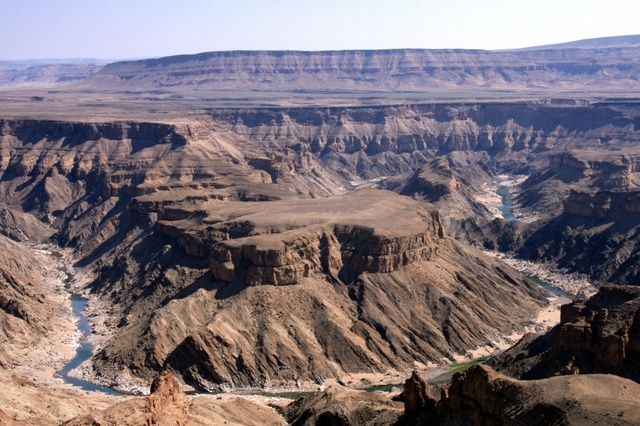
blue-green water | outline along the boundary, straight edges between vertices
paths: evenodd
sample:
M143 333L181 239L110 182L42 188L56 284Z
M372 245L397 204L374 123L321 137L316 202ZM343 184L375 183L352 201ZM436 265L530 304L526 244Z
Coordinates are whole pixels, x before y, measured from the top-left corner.
M500 185L497 190L496 193L501 196L502 204L499 208L505 220L510 221L516 220L516 217L513 215L511 210L512 206L512 198L508 186ZM531 276L526 276L531 280L549 292L557 296L565 297L573 300L574 296L562 290L552 286L545 282Z
M575 296L560 289L552 286L547 283L532 276L526 275L528 279L534 282L546 290L554 295L564 297L569 299L574 300Z
M89 343L86 339L91 333L91 328L89 324L88 319L83 313L87 300L78 295L73 294L71 297L71 302L73 310L78 319L78 329L82 332L83 336L80 347L76 350L76 355L59 371L59 375L65 380L65 382L82 389L86 391L97 391L113 395L119 395L121 394L111 389L102 387L98 385L73 377L69 376L69 372L79 366L85 361L91 358L93 350L93 345Z
M511 210L512 206L512 198L508 186L499 186L496 192L502 198L502 204L499 208L502 214L504 219L508 221L512 221L516 219Z

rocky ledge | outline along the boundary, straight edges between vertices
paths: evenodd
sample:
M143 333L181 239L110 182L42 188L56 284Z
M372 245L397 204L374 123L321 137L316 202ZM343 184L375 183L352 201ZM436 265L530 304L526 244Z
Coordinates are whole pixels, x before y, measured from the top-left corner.
M537 425L543 424L566 425L590 425L594 424L627 425L636 424L640 418L640 401L638 397L639 385L629 380L611 375L584 375L568 377L555 377L533 381L519 381L495 372L490 367L479 365L473 367L467 372L454 375L451 385L439 401L435 410L429 410L428 404L422 418L417 424L450 424Z
M248 285L279 285L296 284L312 274L327 274L348 282L363 272L378 273L392 272L412 263L430 260L436 256L444 232L436 209L390 192L369 189L330 199L316 199L277 201L265 203L234 203L214 202L209 213L193 213L191 219L176 221L158 221L157 228L177 238L187 252L204 256L208 254L210 270L215 279L223 281L240 281Z

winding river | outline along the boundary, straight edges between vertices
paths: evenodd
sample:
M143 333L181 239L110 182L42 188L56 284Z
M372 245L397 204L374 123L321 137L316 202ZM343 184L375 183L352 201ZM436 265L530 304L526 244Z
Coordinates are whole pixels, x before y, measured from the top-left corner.
M79 346L76 351L76 355L58 372L59 376L67 383L80 388L86 391L101 392L112 395L120 395L122 394L109 388L97 385L69 375L70 372L92 357L94 346L88 342L87 338L91 333L91 327L87 318L84 314L84 309L88 300L81 296L71 293L71 303L73 311L78 319L77 327L82 334L82 338ZM65 280L65 287L69 288L68 284L71 278L67 272L67 277Z
M498 207L506 221L513 221L517 219L511 211L513 202L509 187L506 185L499 185L496 192L501 198L502 205ZM549 292L556 296L567 298L573 300L575 296L560 289L549 285L548 283L530 275L525 276Z

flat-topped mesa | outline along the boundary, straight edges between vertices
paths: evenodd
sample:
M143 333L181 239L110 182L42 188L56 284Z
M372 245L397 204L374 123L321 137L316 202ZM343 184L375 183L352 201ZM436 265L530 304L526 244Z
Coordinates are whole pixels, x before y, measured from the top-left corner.
M313 273L326 274L343 277L354 277L364 272L377 273L385 273L395 271L406 265L416 262L430 260L436 256L438 251L438 235L434 236L428 231L407 236L391 236L376 234L374 229L358 225L340 224L313 232L308 230L292 233L253 237L224 241L216 244L210 251L209 263L211 272L216 279L230 281L240 277L248 285L283 285L296 284Z
M349 282L363 272L378 273L392 272L412 263L430 260L437 256L440 240L445 236L438 212L433 208L426 208L422 204L386 191L372 190L363 190L334 199L298 200L294 202L273 202L263 208L263 212L249 214L252 225L251 235L241 235L213 243L209 250L209 268L215 279L225 281L239 280L249 285L279 285L296 284L312 274L326 274ZM232 229L238 218L233 221L217 226ZM313 217L308 227L300 216ZM296 216L292 223L285 222L292 214Z

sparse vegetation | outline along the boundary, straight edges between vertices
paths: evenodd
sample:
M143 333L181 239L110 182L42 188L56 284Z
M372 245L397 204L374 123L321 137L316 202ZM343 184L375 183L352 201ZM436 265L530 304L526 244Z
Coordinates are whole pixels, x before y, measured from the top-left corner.
M490 356L484 356L465 363L459 363L451 364L447 373L446 374L452 375L459 372L463 372L475 365L484 363Z

